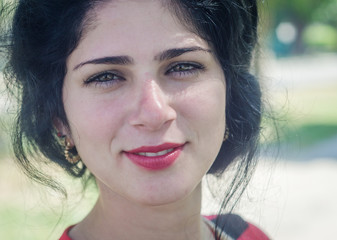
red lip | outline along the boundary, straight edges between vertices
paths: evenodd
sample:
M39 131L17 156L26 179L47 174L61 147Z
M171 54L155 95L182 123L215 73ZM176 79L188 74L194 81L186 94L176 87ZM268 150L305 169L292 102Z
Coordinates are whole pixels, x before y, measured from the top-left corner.
M143 167L149 170L158 170L166 168L173 164L180 154L185 144L169 143L165 143L157 146L143 146L139 148L127 151L124 152L127 157L134 163L139 166ZM149 156L139 155L139 153L157 153L166 150L170 149L174 149L173 150L163 155L155 156Z
M139 148L127 151L125 152L132 153L147 152L154 153L173 148L177 148L178 147L183 146L183 144L173 143L166 143L156 146L143 146Z

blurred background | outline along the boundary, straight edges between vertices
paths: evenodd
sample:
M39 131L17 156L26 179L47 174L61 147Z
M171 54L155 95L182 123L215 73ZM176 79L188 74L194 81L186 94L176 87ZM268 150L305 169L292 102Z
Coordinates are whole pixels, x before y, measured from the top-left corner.
M278 131L273 128L273 121L266 115L264 122L261 159L253 179L242 199L235 210L247 219L260 226L275 240L299 240L336 239L337 233L337 22L337 0L266 0L260 3L261 15L260 42L253 69L260 80L265 93L264 97L273 111ZM31 182L23 176L13 162L9 142L9 122L13 121L12 105L5 92L1 74L0 75L0 239L23 239L27 240L57 239L66 226L75 223L85 215L95 200L96 193L93 187L83 195L80 191L80 184L68 178L59 171L54 169L50 171L69 188L68 201L54 192ZM203 213L207 214L217 210L214 200L206 189ZM2 67L5 59L0 59Z

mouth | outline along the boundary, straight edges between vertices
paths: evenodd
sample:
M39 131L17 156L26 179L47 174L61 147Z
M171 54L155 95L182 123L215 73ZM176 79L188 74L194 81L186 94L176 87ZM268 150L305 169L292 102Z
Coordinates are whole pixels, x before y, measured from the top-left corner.
M167 154L175 150L173 149L175 148L171 148L171 149L164 150L156 153L157 152L144 152L134 153L141 156L152 157L162 156Z
M164 169L172 165L179 156L185 144L168 143L164 143L164 144L156 146L143 146L139 148L128 151L124 151L124 153L135 165L139 166L148 170L159 170Z

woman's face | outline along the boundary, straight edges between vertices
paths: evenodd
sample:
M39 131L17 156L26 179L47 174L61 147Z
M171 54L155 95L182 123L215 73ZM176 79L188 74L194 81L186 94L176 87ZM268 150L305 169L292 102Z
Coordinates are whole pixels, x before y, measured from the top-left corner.
M63 100L72 140L84 163L96 178L101 191L144 204L157 205L170 203L182 199L194 191L216 157L221 146L225 127L225 80L223 72L209 45L198 36L189 31L158 1L133 1L114 1L106 4L95 11L96 20L88 28L85 35L67 61L67 74L64 80Z

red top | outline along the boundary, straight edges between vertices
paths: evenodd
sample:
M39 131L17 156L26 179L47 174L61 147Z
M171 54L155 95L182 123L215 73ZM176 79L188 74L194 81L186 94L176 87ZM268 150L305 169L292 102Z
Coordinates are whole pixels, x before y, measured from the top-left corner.
M206 219L210 220L212 224L213 232L221 233L222 239L228 239L224 236L229 236L235 240L271 240L264 232L254 225L243 220L240 216L233 214L222 214L224 215L219 215L205 216Z
M64 232L59 240L73 240L68 236L70 229L74 226L71 226L67 228Z
M249 226L248 227L237 240L270 240L261 230L252 224L248 223Z

